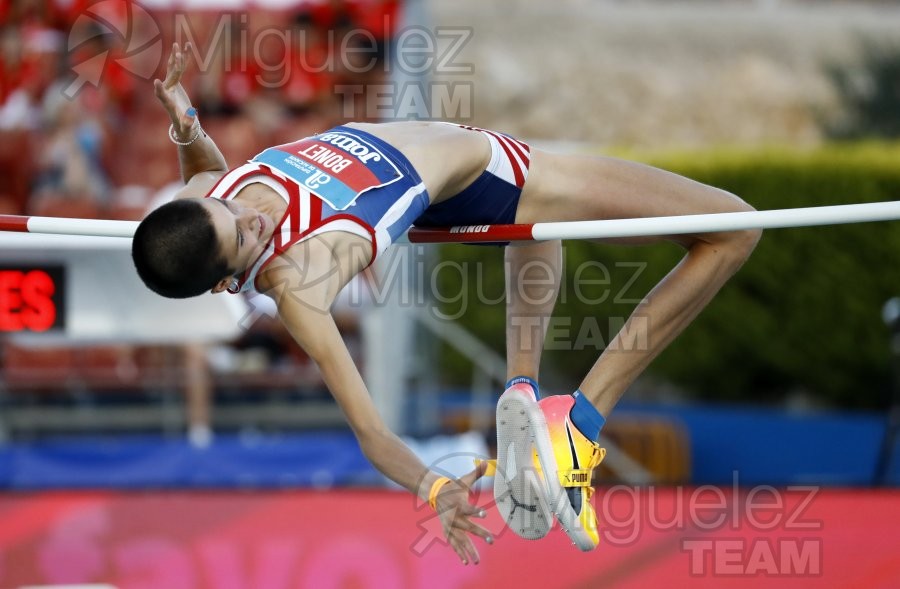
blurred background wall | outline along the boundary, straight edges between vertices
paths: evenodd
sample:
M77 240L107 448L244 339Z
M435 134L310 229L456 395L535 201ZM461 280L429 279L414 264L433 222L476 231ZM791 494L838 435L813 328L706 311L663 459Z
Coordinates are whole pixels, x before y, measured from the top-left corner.
M675 2L561 0L553 3L483 2L464 0L452 3L433 3L432 14L437 27L490 22L489 32L477 28L459 60L473 63L476 97L474 121L536 140L588 142L594 145L656 149L693 147L785 144L795 146L817 146L834 135L846 117L857 114L849 94L890 95L890 63L896 63L900 10L894 2L794 2L786 0L717 2L698 0ZM848 75L849 89L835 83L839 71ZM888 100L882 104L886 121L891 108Z

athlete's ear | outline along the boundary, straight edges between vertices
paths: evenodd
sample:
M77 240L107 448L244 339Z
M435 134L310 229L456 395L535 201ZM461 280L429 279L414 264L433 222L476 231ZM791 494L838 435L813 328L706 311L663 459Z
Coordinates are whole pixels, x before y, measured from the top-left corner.
M226 276L218 281L215 285L211 290L211 293L216 294L227 291L229 287L232 283L236 281L234 276Z

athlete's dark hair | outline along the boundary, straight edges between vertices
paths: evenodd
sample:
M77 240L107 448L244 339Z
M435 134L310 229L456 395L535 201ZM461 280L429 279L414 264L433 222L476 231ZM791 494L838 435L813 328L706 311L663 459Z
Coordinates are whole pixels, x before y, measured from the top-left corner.
M137 272L147 287L160 295L171 298L186 298L200 295L210 290L224 277L236 271L227 267L225 259L220 250L214 227L209 213L199 202L191 200L176 200L162 206L150 213L138 226L132 244L132 256Z

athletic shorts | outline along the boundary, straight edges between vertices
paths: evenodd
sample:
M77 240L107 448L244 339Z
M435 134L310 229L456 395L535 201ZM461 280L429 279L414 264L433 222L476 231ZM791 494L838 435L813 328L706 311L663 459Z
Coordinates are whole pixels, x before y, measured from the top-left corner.
M519 199L528 174L530 159L530 149L528 145L504 134L479 128L457 125L468 130L481 133L489 140L491 148L491 159L483 173L469 186L458 194L431 206L414 222L417 227L444 227L493 224L514 224Z
M463 191L437 204L429 205L429 197L419 175L405 156L390 144L368 133L352 128L341 126L331 130L356 136L383 152L402 173L402 180L369 190L355 201L353 206L340 212L358 218L364 226L370 227L375 237L375 254L379 254L406 232L413 225L420 227L449 227L453 226L514 223L520 195L527 177L531 151L527 144L500 133L472 127L461 127L484 135L489 141L491 148L491 159L483 173ZM325 206L323 210L323 220L329 216Z

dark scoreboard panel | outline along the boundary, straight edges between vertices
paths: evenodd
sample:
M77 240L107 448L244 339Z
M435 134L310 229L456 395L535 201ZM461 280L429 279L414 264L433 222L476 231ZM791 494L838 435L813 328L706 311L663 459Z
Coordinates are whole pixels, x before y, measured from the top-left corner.
M56 265L46 266L10 266L0 265L0 332L41 332L64 329L66 324L66 278L65 267Z

